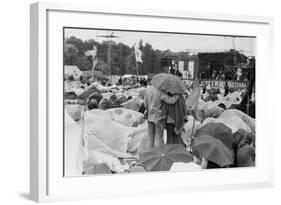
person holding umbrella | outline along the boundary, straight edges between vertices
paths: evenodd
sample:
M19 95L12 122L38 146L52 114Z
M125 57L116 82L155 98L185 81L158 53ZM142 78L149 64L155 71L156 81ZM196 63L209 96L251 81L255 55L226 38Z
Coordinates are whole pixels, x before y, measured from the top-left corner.
M163 142L163 132L164 128L161 125L157 116L158 116L160 110L161 102L161 98L163 94L163 92L159 90L159 89L152 85L146 89L144 97L144 101L143 104L146 110L145 114L144 114L148 124L148 140L149 138L148 144L148 148L153 148L153 147L161 145Z
M152 85L162 91L161 99L160 103L159 112L157 116L159 121L162 128L166 127L167 131L167 144L183 144L180 135L185 123L185 118L187 115L187 110L185 100L183 95L186 91L186 87L179 77L170 74L162 73L155 75L151 81Z
M182 130L184 126L187 115L187 112L185 100L183 94L178 94L172 95L169 93L166 94L161 97L161 112L159 117L162 121L163 119L163 124L165 124L165 128L167 129L167 144L184 144L182 140L180 135Z

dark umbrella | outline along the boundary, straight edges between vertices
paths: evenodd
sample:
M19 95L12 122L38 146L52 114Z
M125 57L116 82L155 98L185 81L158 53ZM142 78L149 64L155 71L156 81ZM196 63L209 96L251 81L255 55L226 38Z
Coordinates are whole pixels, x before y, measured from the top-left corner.
M215 138L220 140L222 142L231 150L234 143L234 141L232 135L232 131L229 127L222 123L209 123L203 126L204 127L199 128L195 135L195 138L204 135L209 135Z
M186 87L179 77L169 74L165 73L161 73L154 76L151 81L151 84L162 91L168 92L173 95L174 94L182 94L186 91Z
M88 97L94 93L100 93L100 91L94 86L93 86L89 88L76 97L78 99L84 99Z
M251 145L251 144L254 140L254 135L250 133L249 133L245 130L240 128L240 129L237 130L233 135L233 137L235 148L239 149L241 147L245 145Z
M186 150L183 145L175 144L170 144L168 145L164 144L142 153L140 153L140 158L139 163L143 165L147 171L169 171L171 167L174 162L182 162L187 163L193 161L193 156L188 152Z
M203 135L195 138L192 147L192 151L194 155L198 158L199 158L203 157L209 161L213 162L222 167L233 164L233 158L230 151L220 140L216 139L211 136L207 135Z
M64 93L64 98L67 99L75 99L77 95L76 94L74 91L72 91Z

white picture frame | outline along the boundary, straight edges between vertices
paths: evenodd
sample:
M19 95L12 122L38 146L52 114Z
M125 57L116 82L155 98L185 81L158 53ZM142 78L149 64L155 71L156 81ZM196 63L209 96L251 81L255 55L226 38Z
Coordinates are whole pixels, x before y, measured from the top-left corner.
M193 191L216 190L240 188L263 187L273 186L273 131L265 130L269 127L271 116L263 107L270 106L267 90L271 85L266 79L269 74L262 66L272 69L273 19L269 17L248 16L205 13L199 13L180 11L165 11L116 8L99 8L92 4L54 3L39 2L31 5L30 14L30 115L31 122L30 133L30 198L38 202L45 201L124 196L132 195L174 193ZM62 91L58 81L63 73L53 68L62 67L62 46L60 37L63 26L91 27L95 18L99 20L96 26L120 28L131 28L135 24L134 30L146 29L169 30L164 26L168 25L179 32L184 32L186 28L181 25L196 25L190 27L192 33L216 33L253 35L257 36L257 141L257 163L255 168L245 168L214 170L190 172L135 174L112 176L82 177L64 178L60 171L62 166L62 141L60 116L56 117L56 113L60 108L54 105L61 100ZM178 183L182 179L186 179L188 183ZM263 87L263 82L267 84L267 88ZM267 136L267 141L262 137Z

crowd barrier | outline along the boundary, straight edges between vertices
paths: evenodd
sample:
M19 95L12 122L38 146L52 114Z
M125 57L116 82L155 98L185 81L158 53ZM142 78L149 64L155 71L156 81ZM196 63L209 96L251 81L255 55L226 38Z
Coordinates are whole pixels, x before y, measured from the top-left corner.
M212 88L224 88L224 87L227 81L229 87L232 88L239 89L243 89L247 87L247 82L243 81L227 80L229 81L217 80L200 80L200 85L202 88L205 84L205 86L210 86ZM193 80L187 79L183 79L184 83L188 86L191 86L193 82Z

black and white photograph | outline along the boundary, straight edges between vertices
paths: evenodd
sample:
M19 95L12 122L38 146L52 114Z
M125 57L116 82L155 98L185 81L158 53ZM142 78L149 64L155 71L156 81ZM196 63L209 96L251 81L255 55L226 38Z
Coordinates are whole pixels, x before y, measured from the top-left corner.
M63 177L70 177L119 174L131 174L149 172L175 172L198 171L208 169L230 169L255 167L255 152L256 118L255 103L256 37L231 35L128 30L119 30L115 29L63 27L63 91L64 124L63 141Z

